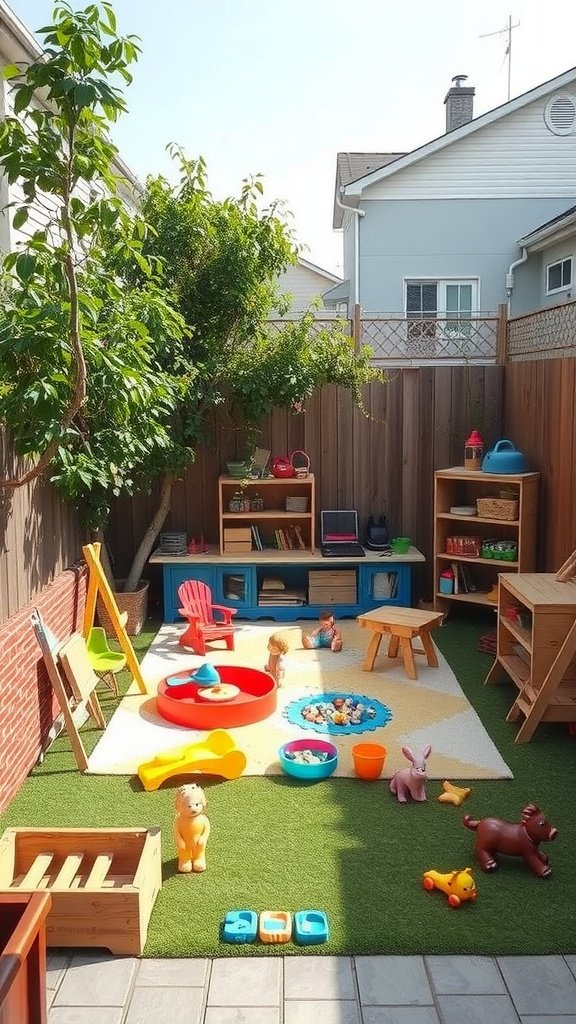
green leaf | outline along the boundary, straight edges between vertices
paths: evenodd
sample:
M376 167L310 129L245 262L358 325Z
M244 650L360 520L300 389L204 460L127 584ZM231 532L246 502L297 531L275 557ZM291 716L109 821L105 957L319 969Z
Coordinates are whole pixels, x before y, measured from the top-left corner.
M13 227L17 230L21 228L27 221L29 215L28 208L23 206L18 209L14 216L13 221Z
M3 75L4 79L8 80L13 78L18 77L22 74L22 69L17 66L17 65L12 63L5 66L3 70Z
M27 284L35 273L37 262L35 257L28 253L23 253L17 256L15 267L15 272L22 283Z

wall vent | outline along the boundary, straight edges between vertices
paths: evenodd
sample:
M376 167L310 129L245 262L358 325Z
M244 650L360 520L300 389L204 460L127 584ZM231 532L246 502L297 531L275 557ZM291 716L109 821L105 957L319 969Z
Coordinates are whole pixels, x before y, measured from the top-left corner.
M576 132L576 97L566 93L553 97L547 104L544 113L545 122L550 131L558 136L572 134Z

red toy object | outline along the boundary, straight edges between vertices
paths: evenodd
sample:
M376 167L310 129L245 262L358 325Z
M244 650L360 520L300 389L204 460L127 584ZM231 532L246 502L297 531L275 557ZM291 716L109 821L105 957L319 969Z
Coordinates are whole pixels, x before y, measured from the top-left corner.
M192 537L187 544L187 550L189 554L197 554L209 552L209 545L204 540L202 534L199 539Z
M271 468L272 475L277 478L290 478L295 476L295 470L292 464L291 459L286 456L278 456L273 458Z
M267 673L253 668L226 665L215 666L223 686L230 684L239 689L239 694L226 701L204 700L199 693L199 687L192 681L177 685L173 683L180 677L190 677L190 669L166 677L158 684L157 705L158 713L167 720L184 727L204 730L223 729L246 725L263 720L276 711L277 699L277 687L273 678ZM166 682L169 677L171 685Z
M475 853L479 866L485 871L492 871L499 867L494 855L498 853L508 855L522 857L533 873L542 878L549 877L552 871L547 855L538 850L539 843L554 840L558 833L535 804L529 804L523 809L521 822L513 823L493 818L474 820L468 815L464 816L463 823L466 827L477 832Z
M180 603L179 614L188 620L188 628L180 638L180 645L191 648L196 654L202 655L206 654L206 642L218 639L225 639L227 650L234 650L234 627L231 623L231 618L238 610L212 603L211 589L203 581L189 580L181 584L178 590L178 598Z

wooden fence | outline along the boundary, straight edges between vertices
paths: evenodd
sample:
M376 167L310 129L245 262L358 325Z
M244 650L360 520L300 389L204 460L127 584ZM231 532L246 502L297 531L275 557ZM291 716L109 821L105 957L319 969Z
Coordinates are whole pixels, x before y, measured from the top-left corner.
M314 397L300 416L277 411L263 424L260 445L280 455L302 448L309 453L318 482L318 507L355 507L359 511L362 528L370 514L387 514L391 531L410 535L429 560L432 549L432 486L434 469L462 463L462 443L473 425L480 429L488 444L503 436L511 437L542 475L539 526L538 569L553 572L576 546L576 416L576 303L504 321L502 308L496 321L486 320L492 347L496 330L496 364L484 365L486 354L481 345L465 365L451 365L423 356L420 366L391 368L387 384L374 384L366 389L364 414L355 408L348 393L330 387ZM39 480L21 490L0 492L0 622L14 613L63 569L80 558L82 537L75 514L59 500L48 482ZM199 451L197 461L175 487L172 510L164 527L217 541L217 478L228 460L242 455L241 444L229 422L213 418L210 444ZM108 534L116 576L124 576L155 507L155 494L116 503ZM1 475L13 475L19 470L8 440L0 433ZM357 314L348 327L357 341L382 328L375 320L360 320ZM430 560L416 579L421 594L431 592Z
M409 535L428 558L432 550L433 470L462 463L464 442L472 426L478 426L491 442L501 436L501 366L461 366L395 370L386 384L372 384L365 390L364 413L356 409L348 392L329 386L311 400L303 414L293 415L277 410L264 425L259 445L279 455L302 449L308 453L317 481L317 508L345 507L358 509L362 530L370 514L386 514L392 534ZM217 481L227 461L242 454L231 426L221 419L213 421L211 444L198 452L198 460L175 487L171 511L164 529L180 531L216 543L218 538ZM109 534L116 575L124 577L133 551L151 517L155 495L117 502ZM431 579L423 575L419 581L421 592L431 592Z
M64 569L78 561L81 556L81 533L76 514L68 505L61 501L48 481L42 478L13 491L0 489L0 623L14 614ZM21 461L14 455L11 442L0 428L0 473L2 477L13 478L23 471Z

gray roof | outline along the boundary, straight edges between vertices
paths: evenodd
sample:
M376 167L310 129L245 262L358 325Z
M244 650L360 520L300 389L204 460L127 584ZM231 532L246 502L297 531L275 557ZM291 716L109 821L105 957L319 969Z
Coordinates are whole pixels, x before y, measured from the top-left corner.
M406 155L404 152L375 153L350 153L342 152L337 154L336 179L336 186L335 195L339 197L341 188L373 171L381 168ZM334 212L333 225L336 229L342 226L343 212L334 202Z
M560 214L540 225L518 240L520 245L526 244L527 245L540 239L540 238L554 233L554 229L569 225L575 220L576 210L576 205L574 205L564 211Z

